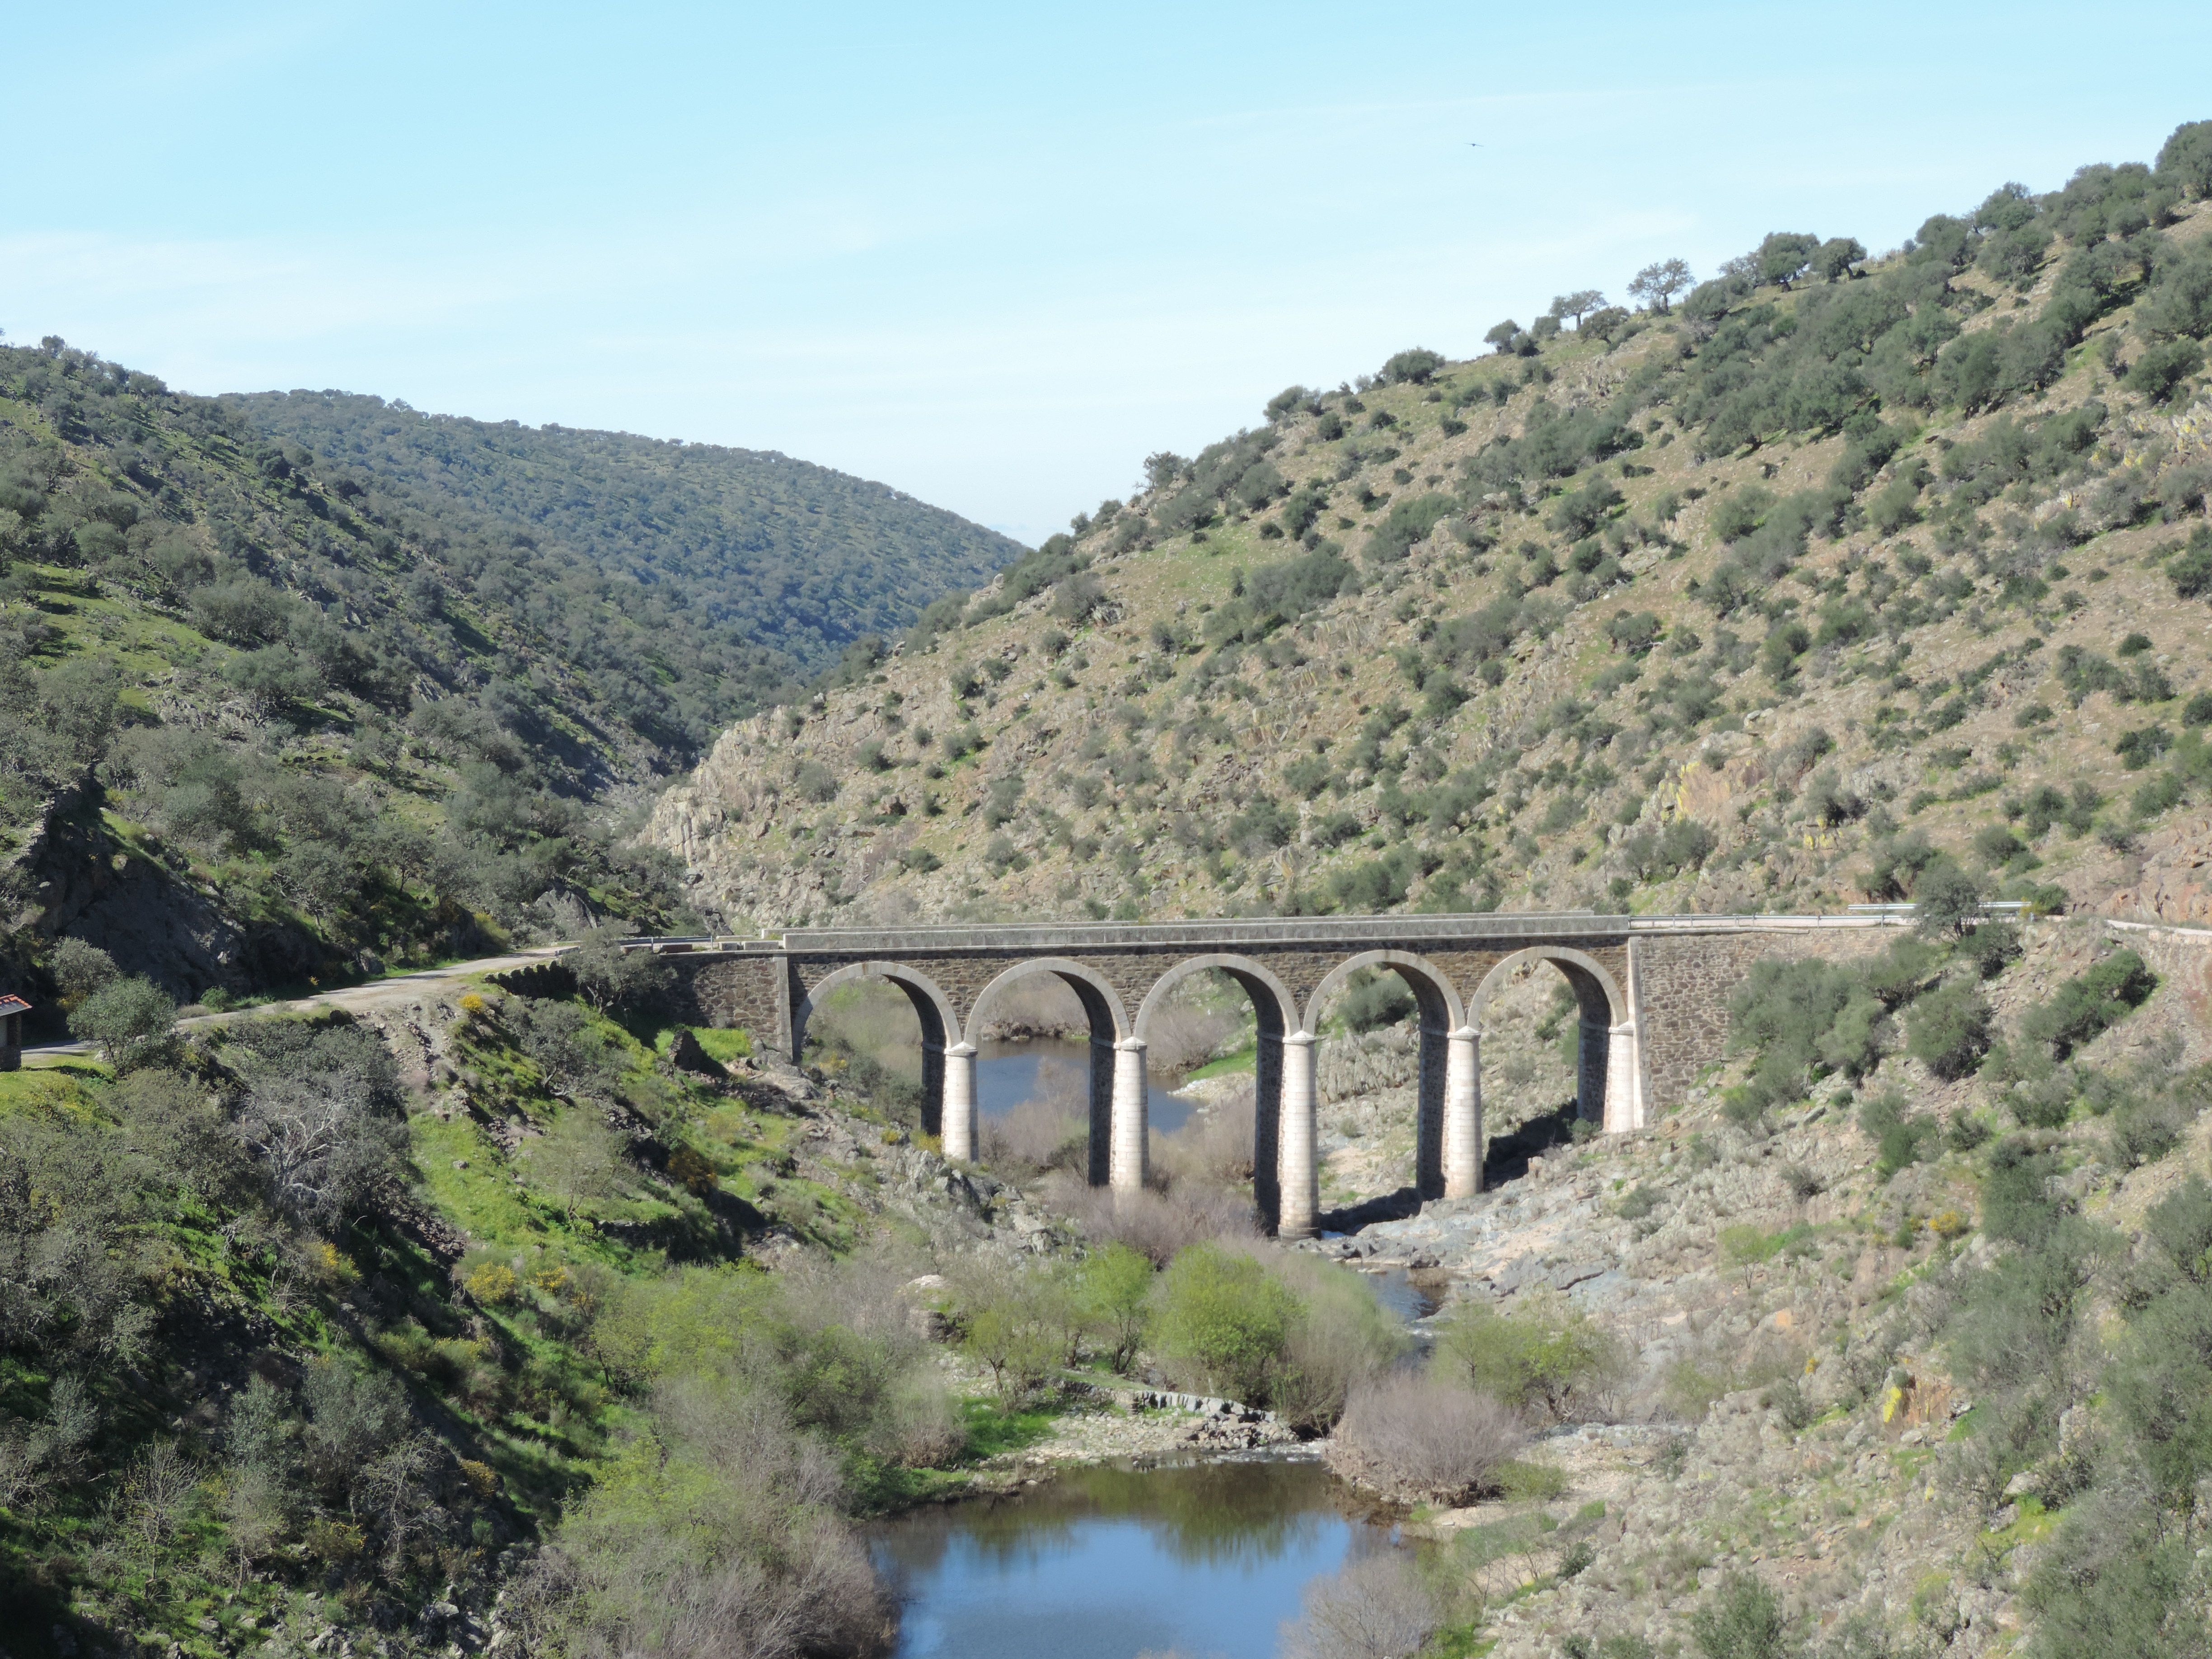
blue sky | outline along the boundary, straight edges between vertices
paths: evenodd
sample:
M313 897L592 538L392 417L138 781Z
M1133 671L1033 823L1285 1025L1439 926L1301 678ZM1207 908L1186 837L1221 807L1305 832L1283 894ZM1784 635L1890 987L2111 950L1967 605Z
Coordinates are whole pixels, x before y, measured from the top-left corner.
M1285 383L1335 385L1413 343L1466 356L1501 315L1527 319L1565 287L1619 289L1641 264L1680 254L1702 274L1775 228L1896 245L1932 210L1968 207L2007 178L2048 189L2086 161L2147 159L2180 120L2212 117L2212 6L1487 6L878 7L97 4L12 9L9 123L15 164L0 201L0 325L18 343L53 332L195 392L337 386L448 411L774 448L878 478L1032 541L1133 481L1149 450L1191 450L1245 423Z

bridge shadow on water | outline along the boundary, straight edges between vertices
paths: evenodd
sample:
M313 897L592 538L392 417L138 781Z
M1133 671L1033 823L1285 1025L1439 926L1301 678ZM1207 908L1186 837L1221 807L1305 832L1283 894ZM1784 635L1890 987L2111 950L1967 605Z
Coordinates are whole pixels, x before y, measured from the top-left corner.
M1490 1138L1484 1161L1484 1190L1489 1193L1526 1176L1530 1158L1572 1142L1572 1130L1577 1116L1577 1103L1570 1098L1551 1112L1529 1118L1510 1133ZM1356 1204L1324 1211L1319 1218L1319 1229L1324 1232L1354 1233L1372 1224L1410 1218L1420 1212L1422 1202L1416 1187L1408 1185Z

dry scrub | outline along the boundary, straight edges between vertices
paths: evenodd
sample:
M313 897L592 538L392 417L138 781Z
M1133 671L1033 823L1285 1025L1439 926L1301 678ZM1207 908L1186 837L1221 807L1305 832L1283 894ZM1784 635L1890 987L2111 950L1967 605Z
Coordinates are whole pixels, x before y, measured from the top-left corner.
M1353 1389L1327 1453L1329 1466L1338 1475L1401 1502L1464 1504L1491 1487L1498 1466L1517 1451L1525 1437L1516 1415L1487 1395L1409 1373L1394 1373L1368 1381Z

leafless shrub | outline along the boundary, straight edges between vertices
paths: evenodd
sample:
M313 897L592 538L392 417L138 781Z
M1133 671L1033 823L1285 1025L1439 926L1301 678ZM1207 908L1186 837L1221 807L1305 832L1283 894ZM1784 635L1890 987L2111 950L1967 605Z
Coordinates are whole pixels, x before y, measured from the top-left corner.
M1194 1111L1182 1128L1155 1139L1153 1161L1174 1186L1195 1181L1230 1186L1251 1180L1255 1158L1255 1091L1249 1082L1229 1091L1201 1110Z
M794 1659L804 1654L880 1652L891 1629L891 1606L860 1542L834 1511L842 1486L835 1455L813 1437L799 1432L781 1407L763 1391L726 1380L691 1380L656 1389L653 1415L669 1462L643 1482L610 1482L585 1500L514 1598L526 1651L560 1647L580 1659L607 1659L649 1651L678 1659Z
M904 1289L915 1277L931 1270L926 1255L887 1241L837 1258L825 1253L810 1253L781 1268L777 1275L781 1316L800 1329L817 1331L833 1325L883 1346L894 1363L908 1363L926 1358L927 1342L915 1327Z
M1272 1407L1294 1427L1304 1432L1323 1432L1337 1423L1354 1390L1389 1371L1405 1352L1408 1341L1400 1323L1382 1308L1368 1283L1353 1269L1303 1253L1256 1242L1244 1246L1297 1298L1301 1312L1290 1334L1271 1392Z
M192 1510L200 1476L185 1451L174 1442L161 1441L142 1449L127 1471L118 1499L127 1524L149 1557L158 1557L173 1539Z
M809 1020L806 1043L842 1049L870 1060L898 1078L918 1082L921 1074L920 1030L913 1009L904 994L888 983L863 983L842 986Z
M1003 1115L982 1119L980 1135L983 1163L1020 1177L1053 1168L1077 1168L1086 1157L1088 1127L1087 1101L1082 1109L1056 1091L1047 1097L1022 1102Z
M1406 1559L1395 1553L1371 1556L1307 1586L1303 1618L1283 1626L1281 1650L1286 1659L1401 1659L1420 1650L1438 1624L1439 1612L1434 1595Z
M1060 1196L1057 1206L1080 1226L1087 1237L1097 1243L1121 1242L1164 1267L1181 1249L1193 1243L1219 1238L1257 1237L1261 1228L1250 1200L1223 1189L1198 1185L1182 1186L1165 1194L1149 1189L1125 1193L1070 1185Z
M398 1176L409 1139L401 1115L404 1095L390 1054L375 1035L348 1024L267 1019L229 1029L223 1053L245 1081L233 1123L233 1133L258 1161L276 1206L295 1218L327 1227L359 1208L380 1185Z
M1401 1501L1462 1504L1486 1488L1497 1468L1523 1443L1522 1429L1512 1412L1486 1395L1413 1375L1398 1372L1373 1379L1354 1388L1328 1449L1328 1461L1336 1474Z
M915 1468L943 1466L963 1449L969 1438L944 1379L934 1372L917 1368L903 1376L890 1392L867 1438L869 1449L892 1462Z
M1242 1021L1231 1012L1170 1000L1151 1018L1146 1035L1149 1046L1148 1065L1161 1077L1177 1077L1213 1059L1222 1048L1242 1031Z

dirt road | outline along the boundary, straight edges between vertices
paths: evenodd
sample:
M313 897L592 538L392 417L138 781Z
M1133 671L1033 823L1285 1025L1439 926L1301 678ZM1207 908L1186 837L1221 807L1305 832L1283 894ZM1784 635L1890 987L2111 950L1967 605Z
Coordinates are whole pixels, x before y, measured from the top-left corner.
M179 1030L186 1032L272 1013L302 1013L328 1007L356 1013L404 1005L441 990L456 988L475 977L544 961L566 947L550 946L386 977L362 985L337 988L303 999L261 1004L226 1012L198 1014L179 1021ZM23 1055L27 1065L42 1058L51 1060L89 1054L96 1046L88 1042L76 1042L24 1048Z

